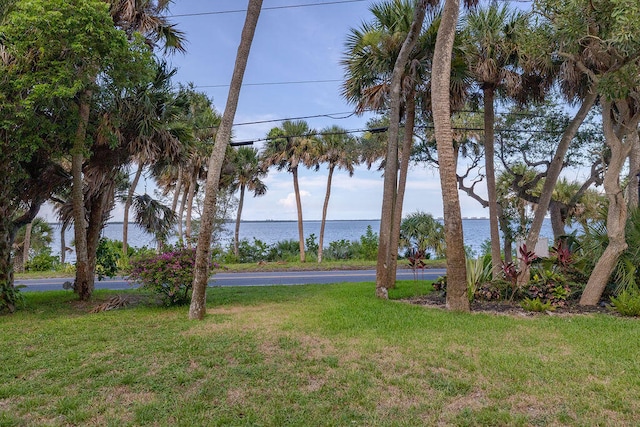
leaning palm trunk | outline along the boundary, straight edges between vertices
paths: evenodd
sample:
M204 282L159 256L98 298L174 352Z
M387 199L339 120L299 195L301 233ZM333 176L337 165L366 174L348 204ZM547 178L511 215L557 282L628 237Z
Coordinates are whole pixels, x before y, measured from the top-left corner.
M206 311L206 289L209 276L211 235L213 231L213 221L215 212L217 191L226 148L231 136L231 129L236 110L244 73L246 66L262 3L262 0L250 0L238 50L226 106L216 138L212 154L210 158L206 184L204 206L201 222L201 228L197 245L193 289L189 315L189 319L203 319Z
M326 193L324 202L323 207L321 224L320 229L317 262L322 263L323 253L324 235L326 220L327 211L331 192L332 176L335 168L335 164L330 164L328 169L328 173Z
M597 94L592 91L587 95L578 111L563 133L551 163L548 169L546 177L537 206L536 206L534 218L526 240L526 248L535 248L543 222L550 204L553 193L553 189L556 184L563 166L564 161L571 142L585 118L597 99ZM518 278L518 283L521 287L529 281L529 267L526 262L521 261L520 266L521 273Z
M604 252L597 262L589 278L580 300L580 305L596 305L599 301L620 256L628 247L625 238L625 230L627 215L627 206L620 183L620 175L621 171L634 143L637 143L637 127L639 119L638 113L623 123L614 124L613 120L614 108L611 101L602 100L602 110L603 126L606 143L612 154L605 175L603 184L608 201L607 220L607 226L608 244ZM615 105L618 115L623 116L630 113L624 110L625 103L621 102Z
M306 261L306 257L304 244L303 217L302 209L301 198L298 179L298 170L296 166L292 170L294 191L296 200L299 240L300 262L303 263Z
M194 175L191 180L188 187L188 192L186 208L185 234L186 246L191 249L192 246L192 215L193 211L194 201L196 191L196 176Z
M91 270L89 264L87 242L85 209L84 198L82 168L84 159L85 139L90 110L89 104L92 94L91 90L84 90L79 97L79 121L74 140L72 156L72 194L74 225L74 232L76 256L76 274L74 291L78 294L80 300L86 301L91 297L93 289L93 281L91 276Z
M405 130L400 161L400 166L398 186L393 227L391 237L391 248L394 252L392 258L392 265L390 269L390 283L395 284L396 280L397 266L397 253L399 245L400 229L402 218L403 203L407 180L409 163L413 142L413 134L415 119L415 90L410 89L406 100L406 113Z
M440 180L442 192L447 264L447 289L446 304L447 308L452 310L469 311L469 301L467 295L466 272L466 263L459 197L457 189L456 162L453 140L450 110L450 96L449 92L451 67L451 57L455 35L455 31L459 12L459 0L446 0L437 36L434 54L432 72L432 108L439 165Z
M244 197L245 193L245 186L243 183L240 187L240 193L237 211L236 223L234 233L234 254L237 259L239 256L239 235L241 218L243 206Z
M393 228L396 214L397 187L398 171L398 144L400 117L401 89L404 71L410 54L414 47L421 30L426 11L427 1L421 0L416 5L413 22L396 60L393 71L390 88L391 97L390 106L390 124L388 132L388 140L384 176L383 198L382 203L378 255L376 273L376 297L388 299L388 290L394 286L392 271L396 268L397 246L393 248Z
M137 186L142 173L143 168L143 164L139 164L136 173L132 182L129 188L126 201L125 201L123 217L123 256L126 257L128 256L128 236L129 214L129 210L131 206L135 189Z
M184 241L183 224L185 207L188 196L189 186L186 182L184 185L184 191L182 195L179 211L177 216L178 226L178 240L180 245L184 245Z

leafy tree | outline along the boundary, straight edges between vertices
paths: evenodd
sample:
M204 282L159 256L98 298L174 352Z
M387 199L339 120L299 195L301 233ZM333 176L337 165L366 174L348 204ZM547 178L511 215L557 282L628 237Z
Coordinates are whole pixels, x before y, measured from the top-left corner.
M638 94L640 90L640 77L637 72L640 41L635 35L640 33L640 24L637 19L640 14L640 5L636 2L624 2L605 0L595 2L584 0L561 1L555 0L537 0L534 5L554 33L553 54L566 59L565 67L573 71L564 78L567 85L579 80L592 96L600 95L603 130L610 155L604 179L604 187L608 202L607 232L609 237L608 245L591 274L580 301L581 305L593 305L597 304L619 257L626 250L625 231L627 208L620 182L620 174L633 146L639 144L637 128L640 121Z

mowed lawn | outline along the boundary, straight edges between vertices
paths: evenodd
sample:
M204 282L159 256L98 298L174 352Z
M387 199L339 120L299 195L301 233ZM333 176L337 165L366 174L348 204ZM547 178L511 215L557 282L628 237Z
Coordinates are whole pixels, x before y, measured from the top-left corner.
M142 303L104 313L89 313L90 307L117 293L98 292L92 305L79 304L69 292L28 293L26 308L14 315L0 317L0 426L132 425L185 426L211 425L314 426L520 425L631 426L640 424L640 321L601 314L588 315L515 317L475 313L464 314L375 299L373 283L328 285L210 289L207 318L202 322L187 320L188 307L162 308ZM396 298L425 290L428 285L404 281L392 295ZM137 290L119 294L139 297Z

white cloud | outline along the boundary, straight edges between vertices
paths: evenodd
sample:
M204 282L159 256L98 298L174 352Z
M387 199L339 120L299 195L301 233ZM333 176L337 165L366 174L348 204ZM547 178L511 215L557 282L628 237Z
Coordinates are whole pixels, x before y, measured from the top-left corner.
M290 193L284 198L282 198L278 200L278 204L288 209L294 209L296 208L296 204L295 193ZM301 189L300 194L301 199L307 198L311 196L311 195L312 194L307 191L302 190Z

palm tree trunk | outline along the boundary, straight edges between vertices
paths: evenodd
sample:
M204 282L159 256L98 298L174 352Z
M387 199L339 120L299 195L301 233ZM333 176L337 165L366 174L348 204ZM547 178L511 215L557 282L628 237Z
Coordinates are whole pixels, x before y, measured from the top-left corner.
M183 172L182 168L180 168L178 174L178 178L175 187L173 197L171 210L176 214L178 213L176 212L178 199L181 191L182 183Z
M63 221L61 225L60 236L60 260L61 264L65 264L66 258L66 240L65 235L67 227L67 223Z
M331 162L328 169L327 185L325 198L323 206L322 217L319 237L318 258L318 263L322 262L323 253L324 235L326 220L326 218L331 191L332 177L335 167Z
M177 218L178 222L178 240L181 245L184 245L183 223L184 219L184 213L185 209L186 201L188 197L189 186L185 181L184 185L184 190L182 195L179 213Z
M485 87L483 91L484 99L484 131L485 169L487 184L487 190L489 206L489 217L492 267L492 274L494 279L498 278L500 272L501 262L501 254L498 217L498 206L496 188L495 170L494 161L495 157L494 148L494 122L495 118L494 109L494 89L491 87Z
M196 190L196 177L194 176L190 181L188 189L188 196L186 208L187 210L186 215L185 234L186 246L191 249L192 245L192 217L193 207Z
M245 192L245 186L243 183L240 187L240 193L237 211L237 214L234 235L234 254L237 259L239 256L239 234L241 218L242 211Z
M241 37L240 45L237 54L226 106L216 138L212 154L210 158L205 192L204 209L201 222L201 228L197 246L192 297L189 313L189 319L203 319L206 311L206 289L209 276L211 239L217 192L225 151L231 136L231 129L234 118L251 45L262 5L262 0L250 0L248 5L246 18Z
M469 301L467 295L466 272L466 263L460 205L457 187L456 166L457 162L455 157L450 112L450 87L451 57L459 11L459 0L446 0L444 7L436 40L432 71L432 108L439 165L440 180L442 192L447 264L447 286L446 307L451 310L469 311Z
M604 252L597 262L590 276L579 303L581 305L597 305L620 256L628 247L625 237L625 230L627 215L627 206L620 183L620 174L626 160L630 153L632 143L637 141L633 137L631 142L623 140L630 135L616 135L612 118L613 112L613 106L611 101L602 101L603 128L606 142L611 152L611 157L605 175L603 184L606 196L609 202L607 212L607 233L609 242ZM631 129L637 128L637 121L633 126L629 123L624 123L622 127L627 126Z
M390 271L390 282L395 286L397 270L397 256L402 218L404 195L405 194L409 163L413 144L413 137L415 118L415 91L412 87L406 97L406 110L405 131L404 135L400 162L400 166L398 186L394 216L394 222L391 236L392 264Z
M538 203L535 212L534 218L527 236L526 243L527 248L535 248L543 222L549 207L553 193L553 189L556 184L563 166L565 157L571 142L578 130L597 98L596 92L590 92L585 98L580 108L570 123L565 130L559 143L551 163L549 166ZM520 267L521 273L518 279L518 283L521 287L528 282L530 276L529 267L525 262L521 262Z
M74 235L76 255L76 274L74 291L78 294L80 300L86 301L91 297L93 289L90 273L87 244L87 227L85 215L82 168L84 160L84 156L86 131L89 118L90 108L89 104L92 94L91 90L85 90L80 93L78 105L79 109L79 120L74 141L72 155L72 194L74 225Z
M303 217L301 199L298 178L298 168L296 167L292 169L294 191L296 200L299 239L300 261L302 263L306 262L306 257L304 244Z
M426 10L427 0L417 2L411 27L403 44L394 65L390 88L391 97L390 106L390 124L388 132L387 157L386 156L379 242L379 248L376 272L376 297L388 299L388 290L396 284L392 280L392 269L395 269L396 264L394 260L397 256L397 246L393 249L393 228L396 205L398 184L398 146L402 82L405 68L410 54L414 47L422 27Z
M135 189L137 186L143 170L144 166L142 163L140 163L137 170L133 180L129 188L126 201L124 206L123 225L123 256L126 257L128 256L128 235L129 213Z

